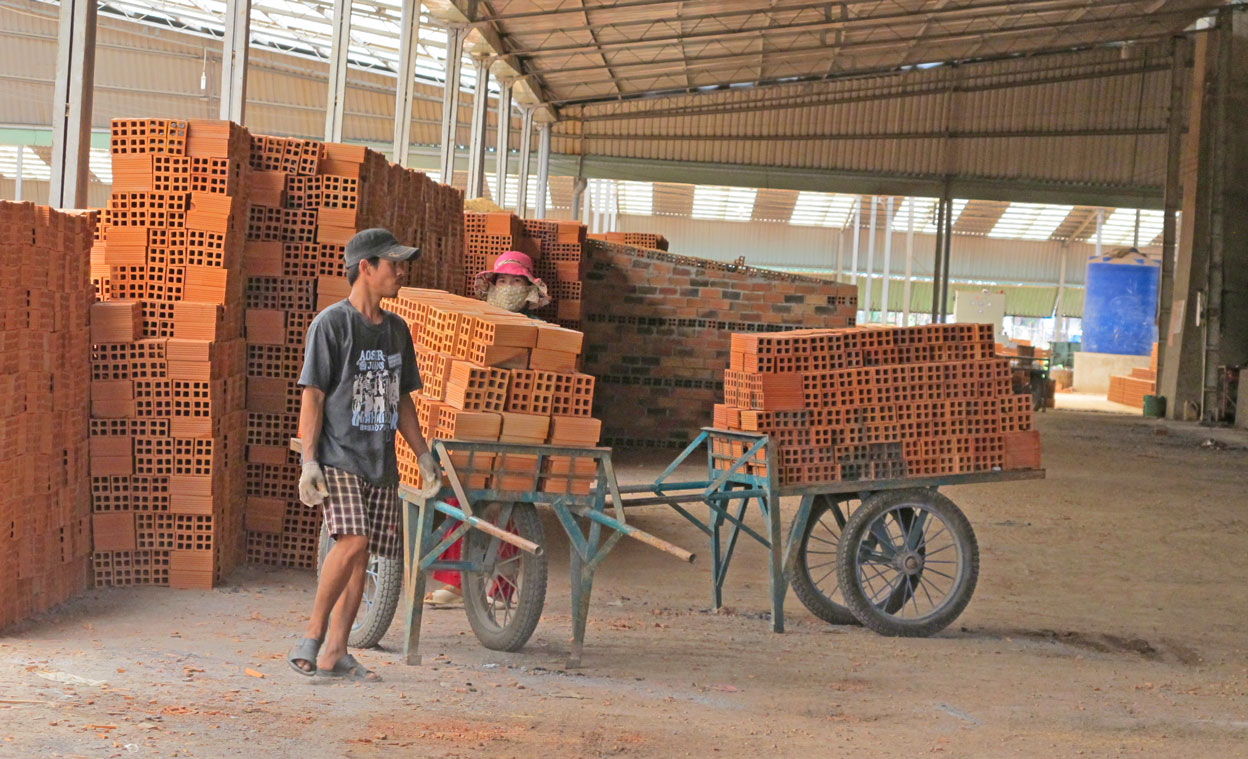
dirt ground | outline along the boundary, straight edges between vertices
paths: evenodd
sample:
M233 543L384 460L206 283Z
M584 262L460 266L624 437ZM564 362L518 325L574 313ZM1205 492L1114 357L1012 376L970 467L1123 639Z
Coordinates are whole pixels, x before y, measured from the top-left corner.
M1122 416L1058 411L1041 416L1048 480L957 488L948 491L974 524L981 551L980 585L968 609L950 628L930 639L889 639L855 627L829 627L788 596L788 633L769 632L764 552L758 545L743 543L727 583L725 614L709 612L709 572L704 560L685 566L631 540L618 547L598 573L582 669L563 670L570 626L565 541L550 541L551 573L546 612L529 647L517 654L492 653L478 645L461 610L426 614L422 667L399 663L397 623L380 648L359 655L386 677L380 685L309 681L292 673L283 660L311 603L314 578L306 573L246 568L211 593L147 588L94 591L46 616L0 634L0 757L509 757L826 756L851 751L959 756L1248 756L1247 584L1248 456L1243 436ZM706 556L702 535L664 507L632 512L635 524ZM638 482L663 462L652 454L620 458L621 480ZM546 513L547 535L562 534Z

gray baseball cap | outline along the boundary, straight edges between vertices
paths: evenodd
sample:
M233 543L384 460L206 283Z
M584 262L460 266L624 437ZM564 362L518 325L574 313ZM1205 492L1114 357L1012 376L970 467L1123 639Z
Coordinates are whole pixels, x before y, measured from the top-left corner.
M345 265L348 270L355 268L361 261L373 258L382 258L395 262L400 262L419 257L420 253L419 248L400 245L392 233L383 228L373 228L359 232L350 239L345 249Z

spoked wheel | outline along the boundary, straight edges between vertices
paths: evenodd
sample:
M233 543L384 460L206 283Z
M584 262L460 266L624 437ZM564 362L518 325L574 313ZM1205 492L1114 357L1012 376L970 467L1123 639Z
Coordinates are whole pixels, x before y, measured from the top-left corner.
M857 508L857 500L841 500L827 494L814 495L810 514L800 540L797 566L790 584L799 600L816 616L831 624L843 625L858 624L858 620L844 604L836 563L841 536L849 515Z
M377 645L384 636L392 621L398 605L402 589L403 563L401 559L388 559L370 554L366 570L365 583L362 599L348 639L348 645L357 648L369 648ZM317 574L319 576L327 554L335 541L322 522L318 547Z
M843 530L837 564L840 588L848 608L865 626L882 635L914 637L928 636L946 627L964 610L974 591L978 572L978 547L969 522L953 502L931 489L880 491L868 497L848 519Z
M513 653L523 647L535 630L543 610L547 578L547 556L527 553L474 528L465 535L465 559L484 568L481 572L463 572L463 588L465 607L470 624L476 636L486 648ZM534 505L527 503L490 503L475 515L541 546L545 544L542 526Z

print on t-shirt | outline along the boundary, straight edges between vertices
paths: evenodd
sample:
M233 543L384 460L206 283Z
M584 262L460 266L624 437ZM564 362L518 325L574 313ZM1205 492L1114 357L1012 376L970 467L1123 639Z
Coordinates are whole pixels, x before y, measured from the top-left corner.
M352 425L363 431L379 431L397 428L398 404L402 358L400 354L387 355L381 350L362 350L357 361L357 373L353 381L352 396Z

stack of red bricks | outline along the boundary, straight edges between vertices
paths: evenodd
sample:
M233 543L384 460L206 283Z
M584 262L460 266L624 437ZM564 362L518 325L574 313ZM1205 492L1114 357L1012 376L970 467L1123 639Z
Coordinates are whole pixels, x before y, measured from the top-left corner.
M401 316L412 330L424 387L414 397L423 433L428 439L583 447L592 447L599 441L601 422L591 416L595 379L578 371L583 336L578 332L515 314L472 299L439 291L406 288L384 306ZM517 491L588 492L594 473L594 461L550 456L541 472L536 455L503 454L453 458L454 466L463 472L467 487ZM420 486L415 457L401 439L397 446L400 474L403 483Z
M1133 368L1129 375L1110 375L1107 400L1141 409L1143 408L1145 396L1156 394L1157 350L1157 344L1154 343L1150 358L1150 365L1147 369Z
M290 138L252 136L249 223L245 250L249 452L246 519L248 560L255 563L314 569L320 521L319 511L306 508L297 498L298 456L289 450L288 440L296 434L301 390L296 383L301 369L306 331L316 313L350 294L344 266L344 246L357 231L373 227L386 227L404 244L419 246L423 253L411 270L411 281L458 287L462 280L462 192L430 181L425 175L389 164L383 156L364 147Z
M101 301L92 306L90 462L95 584L101 585L157 584L208 589L241 560L245 446L242 253L246 226L248 139L245 131L229 122L128 119L112 122L113 187L101 240L95 251Z
M1039 437L1032 427L1031 396L1012 394L1008 360L993 357L992 325L953 324L902 328L858 328L733 335L730 369L724 373L724 403L715 406L714 421L716 428L766 433L775 447L780 485L792 485L847 480L872 480L1040 467ZM741 456L746 444L723 442L718 453ZM765 474L765 461L760 457L747 465L754 473Z
M472 297L472 280L477 272L492 269L500 254L509 250L516 250L530 256L534 260L535 275L547 285L551 303L533 314L570 329L580 329L583 310L582 303L583 282L587 263L583 248L586 237L584 225L574 221L532 220L522 219L509 212L465 212L466 245L465 254L465 286L459 293Z
M799 327L837 328L855 324L856 290L852 285L591 240L584 247L590 261L584 284L585 371L597 377L601 396L612 399L599 410L604 422L603 444L618 447L684 447L710 417L721 392L723 367L729 362L731 334Z
M0 202L0 508L0 628L39 613L85 589L89 577L90 537L90 497L88 473L88 436L89 389L82 379L88 375L89 340L87 310L92 297L87 263L96 224L95 214L63 212L32 204Z
M608 232L588 235L590 239L594 239L610 243L634 247L666 251L670 248L665 236L655 233L621 232Z

